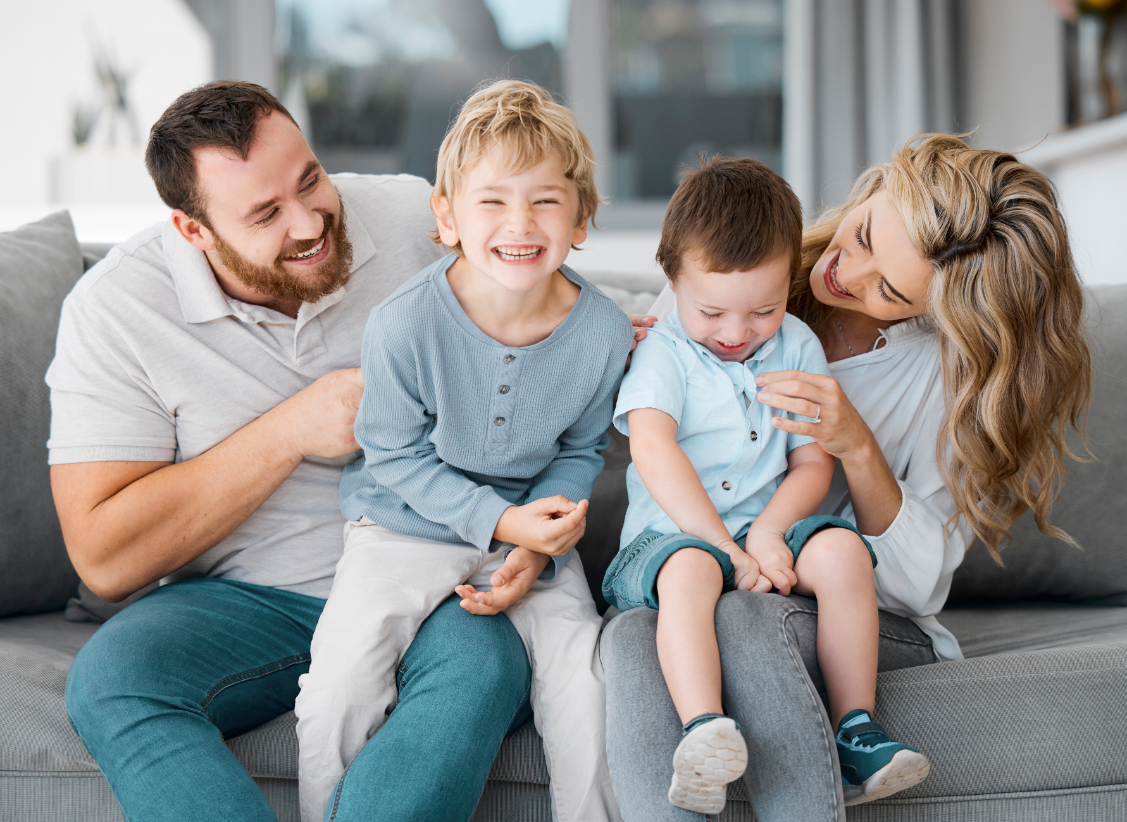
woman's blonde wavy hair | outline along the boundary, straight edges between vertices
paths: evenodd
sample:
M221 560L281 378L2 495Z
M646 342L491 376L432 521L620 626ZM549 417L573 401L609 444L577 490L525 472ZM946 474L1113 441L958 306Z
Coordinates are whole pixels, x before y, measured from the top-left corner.
M936 134L915 137L887 163L874 165L859 177L846 203L827 211L804 233L801 272L793 284L789 310L808 322L823 339L834 310L817 302L809 288L810 273L848 212L883 188L902 219L917 251L934 266L925 312L937 331L945 391L946 415L937 451L943 476L957 509L999 564L1001 543L1010 539L1009 527L1029 508L1042 533L1076 544L1068 535L1048 522L1051 505L1067 472L1065 457L1081 460L1065 441L1069 425L1083 433L1091 391L1091 357L1083 325L1084 298L1053 186L1044 175L1003 152L972 149L956 136Z

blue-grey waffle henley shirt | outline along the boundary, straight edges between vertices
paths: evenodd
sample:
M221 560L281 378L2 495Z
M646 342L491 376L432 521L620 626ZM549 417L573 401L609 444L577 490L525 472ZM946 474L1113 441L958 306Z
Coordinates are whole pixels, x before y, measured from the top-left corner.
M345 468L340 488L341 512L352 521L364 516L395 532L442 542L465 542L487 551L498 547L492 538L499 518L507 507L559 494L575 501L587 498L604 462L599 453L606 446L615 395L633 339L632 324L615 303L566 266L559 270L582 290L566 318L545 340L527 347L508 347L485 334L468 318L449 286L445 273L458 257L452 253L413 277L370 313L360 360L366 386L356 421L356 437L365 455Z

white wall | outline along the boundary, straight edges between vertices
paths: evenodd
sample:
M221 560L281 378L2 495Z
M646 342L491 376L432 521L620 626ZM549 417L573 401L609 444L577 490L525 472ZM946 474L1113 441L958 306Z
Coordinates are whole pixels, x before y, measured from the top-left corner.
M980 128L972 140L977 147L1020 152L1063 128L1065 113L1065 73L1063 21L1049 0L963 0L960 7L962 45L960 127L964 129Z
M0 108L4 113L0 136L0 155L6 159L5 185L0 186L0 207L40 208L50 202L54 186L51 177L54 161L70 151L73 105L98 101L98 87L93 68L95 42L105 46L131 75L130 89L142 143L152 123L178 94L211 79L212 58L210 41L197 20L181 0L38 0L4 5L5 45L0 50Z
M1057 187L1078 271L1086 283L1093 285L1102 284L1127 283L1127 266L1124 259L1122 239L1127 221L1127 113L1053 136L1021 158L1048 174Z

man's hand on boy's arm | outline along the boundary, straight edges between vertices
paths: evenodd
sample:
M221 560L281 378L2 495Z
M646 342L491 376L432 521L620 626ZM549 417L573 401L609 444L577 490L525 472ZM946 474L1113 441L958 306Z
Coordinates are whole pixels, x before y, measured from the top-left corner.
M488 592L479 592L471 585L456 585L455 592L462 598L461 607L470 612L479 615L493 615L501 612L519 600L529 589L551 560L550 555L534 552L518 546L509 553L502 567L497 570L490 579L493 589Z
M588 501L583 499L576 504L560 494L530 502L522 506L512 506L506 509L500 518L494 532L494 539L523 547L531 551L552 556L563 556L577 543L584 533Z

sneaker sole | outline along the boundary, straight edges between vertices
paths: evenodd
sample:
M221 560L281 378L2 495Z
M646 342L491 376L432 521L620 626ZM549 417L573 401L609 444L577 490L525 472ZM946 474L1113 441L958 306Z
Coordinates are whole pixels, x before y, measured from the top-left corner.
M744 775L747 765L747 746L734 721L727 719L717 719L698 727L688 734L679 745L673 759L674 772L668 795L671 804L689 811L705 814L716 814L722 811L726 802L726 785Z
M845 805L850 806L868 802L883 798L922 782L929 774L930 764L926 757L916 751L902 750L896 753L890 763L875 773L860 786L844 786Z

